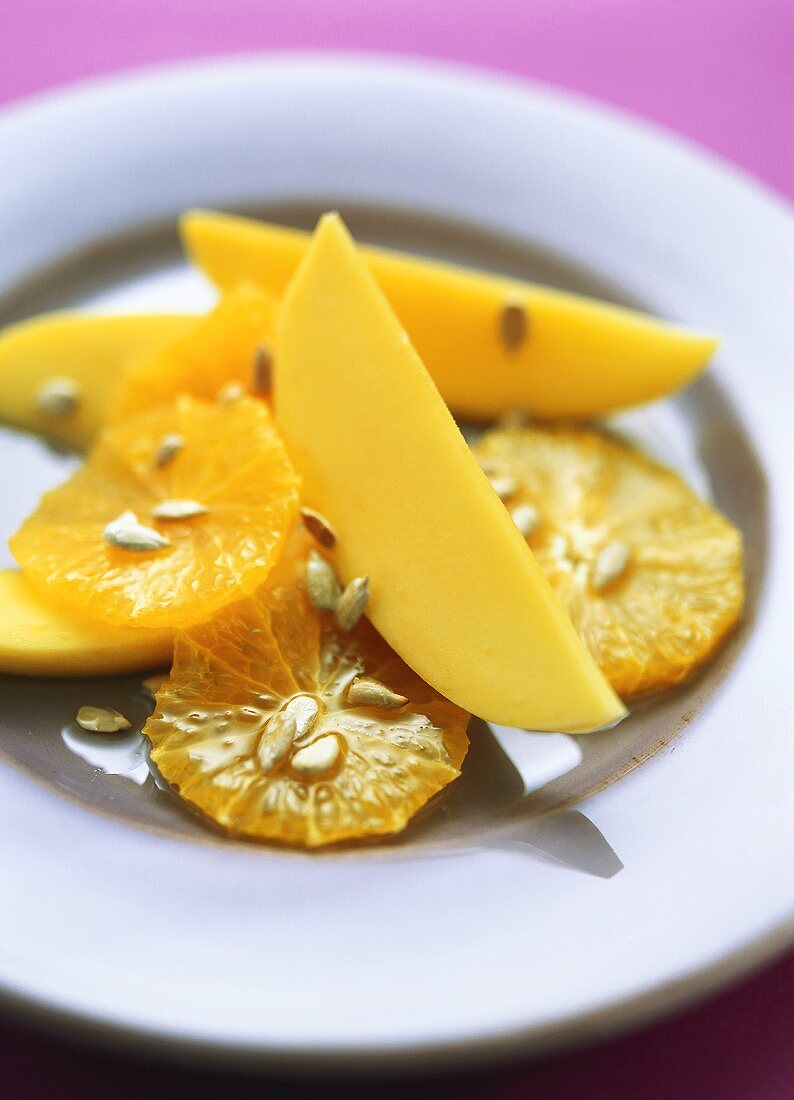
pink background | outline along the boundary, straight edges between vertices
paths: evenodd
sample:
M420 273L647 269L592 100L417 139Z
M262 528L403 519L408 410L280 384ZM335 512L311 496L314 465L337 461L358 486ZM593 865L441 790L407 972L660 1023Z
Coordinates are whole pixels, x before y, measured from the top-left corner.
M142 0L0 0L0 103L94 75L167 60L257 49L350 48L456 60L555 83L602 99L664 125L716 151L789 197L794 196L794 3L790 0ZM477 1097L512 1100L531 1095L560 1098L643 1096L644 1100L714 1098L718 1100L792 1100L794 1096L794 955L761 975L682 1017L595 1049L536 1065L413 1086L416 1098ZM79 1049L10 1023L0 1024L1 1078L15 1100L44 1097L81 1098L262 1096L268 1088L280 1096L303 1096L304 1089L279 1083L232 1082L212 1074L157 1068ZM325 1084L305 1091L305 1095L355 1096L358 1088ZM369 1088L360 1095L401 1095L402 1088Z
M172 59L258 49L341 48L382 51L460 61L546 81L598 97L659 122L712 148L788 195L794 194L794 143L792 139L792 66L794 62L794 4L789 0L0 0L0 102L76 79Z

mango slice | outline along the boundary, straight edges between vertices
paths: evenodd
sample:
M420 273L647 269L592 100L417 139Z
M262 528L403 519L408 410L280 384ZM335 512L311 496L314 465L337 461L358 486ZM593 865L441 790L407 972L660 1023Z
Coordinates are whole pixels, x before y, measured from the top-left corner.
M0 420L24 429L40 433L50 440L80 450L86 449L99 429L109 399L116 389L126 365L151 355L160 347L183 336L196 324L197 318L189 315L144 315L96 316L58 312L27 320L8 327L0 333Z
M339 536L334 561L344 581L368 573L372 595L367 613L375 626L408 665L453 703L492 722L541 730L589 731L618 720L625 710L597 668L514 524L472 455L425 368L337 215L326 215L287 293L278 330L274 396L278 423L304 482L306 502L327 516Z
M590 418L672 393L693 380L704 369L718 342L713 337L684 331L637 312L545 287L367 246L361 252L450 408L464 417L491 418L510 408L524 408L540 418ZM280 296L308 246L308 233L204 210L184 214L180 229L188 256L223 290L245 280L255 281Z
M22 675L72 677L120 674L167 666L171 661L174 631L141 629L110 625L87 618L41 594L18 569L0 569L0 672Z

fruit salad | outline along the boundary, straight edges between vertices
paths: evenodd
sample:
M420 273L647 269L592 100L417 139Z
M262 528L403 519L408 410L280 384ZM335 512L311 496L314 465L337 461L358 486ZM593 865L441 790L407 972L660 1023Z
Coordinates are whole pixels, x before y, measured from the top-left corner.
M0 333L0 419L82 452L84 463L64 484L45 495L9 542L19 568L0 572L6 626L0 646L0 672L77 677L164 670L147 681L155 707L143 730L158 777L211 827L251 840L315 848L397 834L425 807L434 806L465 766L469 717L525 730L584 734L620 723L636 698L669 690L696 674L737 624L743 603L742 534L681 478L611 431L601 419L618 410L673 394L704 371L717 341L637 313L543 287L355 244L338 214L325 214L313 234L196 210L181 219L186 253L218 288L218 303L208 314L101 317L60 313L25 321ZM75 721L96 736L116 736L131 728L127 716L86 700ZM482 427L470 447L455 418L476 419Z

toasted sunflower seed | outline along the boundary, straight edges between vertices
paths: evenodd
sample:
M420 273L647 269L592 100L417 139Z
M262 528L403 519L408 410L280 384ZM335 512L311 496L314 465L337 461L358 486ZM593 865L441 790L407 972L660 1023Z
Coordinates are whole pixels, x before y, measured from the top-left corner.
M315 510L304 506L301 510L301 518L304 526L315 539L323 546L330 549L336 545L337 537L335 531L329 522L322 514Z
M347 699L352 705L369 706L385 709L396 709L405 705L408 701L407 697L394 692L384 684L373 677L361 676L352 681L347 690Z
M513 495L518 490L518 483L515 477L509 474L493 476L489 478L492 488L503 501Z
M629 564L630 558L630 551L628 546L620 541L614 541L604 546L598 554L592 567L590 579L591 586L595 592L602 592L619 579Z
M343 591L337 602L334 614L336 625L342 632L349 632L354 628L362 616L369 601L369 588L367 575L353 579Z
M244 394L244 390L241 384L235 381L230 381L222 386L218 392L217 397L217 401L221 404L231 404L242 398Z
M334 734L322 736L310 744L298 750L292 757L290 761L291 768L300 775L309 779L329 772L336 764L341 752L338 739Z
M108 544L124 550L142 552L153 551L163 549L171 545L170 541L155 530L141 524L133 511L125 511L104 528L103 537Z
M77 725L85 731L103 733L115 733L132 729L130 722L124 715L112 708L85 705L79 709L75 719Z
M262 395L268 394L272 391L273 359L272 353L268 345L261 344L255 349L252 371L252 392Z
M66 377L53 377L43 382L37 392L35 401L36 409L41 415L54 419L68 416L77 410L80 399L80 390L78 385L73 379Z
M308 554L305 571L305 579L308 594L314 606L321 611L333 611L336 607L342 592L341 586L332 565L315 550L311 549Z
M286 756L297 735L297 724L296 717L285 708L271 717L265 725L257 750L257 754L262 771L267 774Z
M153 463L157 468L161 468L169 464L181 451L186 443L184 439L179 433L169 433L163 437L155 450L153 458Z
M319 704L313 697L306 695L300 695L292 698L284 708L284 713L290 716L295 722L296 738L304 737L313 727L319 714Z
M511 351L517 350L526 338L528 327L528 320L526 310L522 304L515 302L509 302L503 308L500 316L499 327L500 337L505 347Z
M188 519L207 514L208 508L195 500L187 499L173 499L160 502L152 510L153 519L164 521L175 521Z
M535 506L529 503L525 503L517 506L510 510L510 514L516 526L525 538L529 538L538 528L541 522L541 518L539 513Z

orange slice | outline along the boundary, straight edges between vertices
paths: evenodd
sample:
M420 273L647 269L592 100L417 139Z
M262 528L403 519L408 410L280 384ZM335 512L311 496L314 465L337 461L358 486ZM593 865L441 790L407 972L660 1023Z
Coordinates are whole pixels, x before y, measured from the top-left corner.
M178 637L171 677L158 693L156 711L144 729L153 744L151 756L165 779L196 809L231 834L312 847L400 831L424 804L457 777L469 743L465 733L469 715L431 689L396 656L365 619L346 635L308 601L303 582L293 577L270 584ZM390 706L355 704L347 696L361 694L361 678L373 678L389 692Z
M223 297L215 308L194 324L188 332L129 368L109 408L108 420L115 421L172 400L182 392L213 401L224 388L236 383L245 392L264 397L268 390L269 361L272 355L272 332L278 300L264 291L244 285Z
M147 627L179 627L197 621L265 581L294 523L298 506L298 481L275 429L266 403L244 398L230 405L210 404L184 395L172 404L142 414L104 432L83 467L67 483L47 494L10 542L12 552L32 582L106 622Z
M601 669L619 695L624 697L666 688L684 680L709 657L738 620L743 602L742 535L724 516L702 500L674 473L618 440L592 430L515 428L490 432L475 446L475 453L505 500L540 564Z

